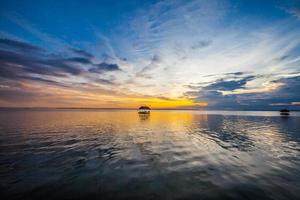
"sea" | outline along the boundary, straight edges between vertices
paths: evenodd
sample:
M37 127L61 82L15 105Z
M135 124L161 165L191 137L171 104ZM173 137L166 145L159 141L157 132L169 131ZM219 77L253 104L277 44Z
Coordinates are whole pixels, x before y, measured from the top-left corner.
M13 109L0 110L0 187L1 199L142 199L256 199L300 199L300 112L291 112L290 116L280 116L279 112L271 111L210 111L154 110L149 114L139 114L134 110L60 109Z

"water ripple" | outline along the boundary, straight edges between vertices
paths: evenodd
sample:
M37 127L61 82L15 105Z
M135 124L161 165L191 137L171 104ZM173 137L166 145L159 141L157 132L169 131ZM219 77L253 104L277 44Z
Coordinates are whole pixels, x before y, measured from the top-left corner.
M196 112L152 112L150 116L141 117L134 112L55 111L25 111L15 112L1 111L0 116L0 191L6 199L50 199L61 198L78 199L82 198L127 199L135 198L140 199L245 199L298 199L300 192L300 134L300 124L299 117L282 118L274 116L237 115L203 114Z

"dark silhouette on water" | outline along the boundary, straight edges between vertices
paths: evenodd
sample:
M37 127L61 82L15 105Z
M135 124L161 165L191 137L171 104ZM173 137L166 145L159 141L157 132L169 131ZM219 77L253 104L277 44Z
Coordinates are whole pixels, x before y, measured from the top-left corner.
M139 110L138 113L141 114L150 114L150 112L151 108L147 106L141 106L140 108L139 106Z
M145 114L141 113L139 113L139 117L141 121L145 121L149 119L150 115L150 113Z
M285 109L281 109L283 110L280 110L280 115L284 116L288 116L289 114L289 110Z

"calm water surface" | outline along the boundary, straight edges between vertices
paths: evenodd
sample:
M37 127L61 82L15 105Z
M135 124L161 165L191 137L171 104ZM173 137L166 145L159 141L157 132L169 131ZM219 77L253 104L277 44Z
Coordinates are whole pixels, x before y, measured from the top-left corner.
M300 199L300 115L295 112L289 117L280 117L277 112L208 112L186 111L154 111L149 115L139 115L134 111L126 111L60 110L58 111L0 111L0 191L2 198L7 199L78 199L82 198L91 199Z

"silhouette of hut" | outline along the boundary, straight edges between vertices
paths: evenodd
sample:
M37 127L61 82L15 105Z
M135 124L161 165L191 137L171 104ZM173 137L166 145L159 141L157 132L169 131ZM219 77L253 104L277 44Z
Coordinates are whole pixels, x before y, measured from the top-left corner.
M280 110L280 115L289 115L289 110L285 109L281 109L283 110Z
M138 113L143 114L149 114L151 109L149 108L151 107L145 106L140 106L139 109Z

